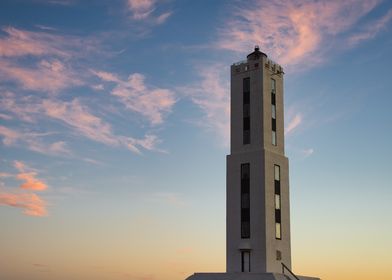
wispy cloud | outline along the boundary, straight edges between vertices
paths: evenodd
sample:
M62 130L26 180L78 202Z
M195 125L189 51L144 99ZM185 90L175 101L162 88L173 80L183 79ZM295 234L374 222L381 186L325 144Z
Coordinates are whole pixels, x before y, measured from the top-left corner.
M0 192L0 205L5 205L13 207L21 208L26 215L35 216L47 216L46 204L44 200L37 195L33 193L6 193Z
M128 0L127 3L128 8L131 13L131 19L138 21L144 21L148 23L153 25L160 24L164 23L170 16L173 12L165 12L158 14L156 11L158 5L158 1L154 0Z
M11 145L17 141L20 137L20 134L16 131L0 125L0 135L3 136L3 144L7 145Z
M0 68L1 80L13 80L22 86L22 88L29 90L49 92L54 93L69 87L83 84L78 75L68 66L56 59L52 60L41 60L36 67L32 68L25 67L9 61L0 61Z
M368 40L373 38L380 32L384 29L386 28L387 24L391 21L392 17L392 9L391 9L381 18L373 22L368 23L361 31L352 35L348 38L348 41L350 45L355 45L363 41Z
M85 105L77 98L70 101L63 101L56 99L47 99L27 97L25 98L18 98L15 94L8 92L4 98L0 100L3 110L15 115L24 121L35 122L39 119L47 119L48 117L53 121L58 121L75 132L75 134L85 137L93 141L102 143L107 145L124 147L136 153L141 153L141 149L155 151L162 151L156 147L160 142L159 138L155 135L151 134L147 134L142 138L137 138L120 135L116 135L113 131L112 126L101 118L91 113L89 108ZM68 149L66 143L62 140L51 143L44 146L40 139L41 134L30 132L23 132L0 125L0 133L3 137L3 143L6 145L12 145L20 143L27 143L29 149L41 153L70 155L71 153Z
M286 135L291 133L296 129L297 129L302 122L302 115L299 113L297 113L294 117L289 120L289 122L285 128L285 133Z
M12 129L0 125L0 134L3 138L2 143L7 146L17 146L19 145L25 147L30 150L36 152L47 155L71 156L72 152L68 149L66 141L57 141L49 143L42 140L42 137L49 134L42 134L30 132L25 132Z
M230 128L230 106L229 83L227 79L223 78L225 74L224 67L219 64L201 67L197 70L200 77L200 82L196 85L179 88L185 95L190 97L193 103L197 105L203 112L205 116L203 120L198 123L217 133L219 137L225 146L228 146L230 137L229 138Z
M169 113L176 102L174 92L168 89L154 87L146 84L144 75L138 73L130 74L127 80L122 80L116 75L112 73L101 71L91 71L97 76L104 81L109 82L114 82L116 85L111 92L111 94L119 99L124 104L126 108L143 116L149 120L152 125L156 125L162 123L165 115Z
M0 39L0 57L17 57L29 55L34 56L53 55L63 57L69 57L71 54L63 49L68 45L75 40L70 38L67 39L63 37L43 32L35 32L23 30L12 27L6 27L1 30L8 35Z
M181 195L177 193L160 192L158 193L154 193L151 198L152 200L156 200L164 202L173 206L180 207L184 207L186 204L184 200L181 196Z
M280 0L272 1L253 1L247 5L236 9L234 16L229 19L220 31L221 36L216 45L219 48L240 52L252 49L253 45L259 44L263 50L285 65L294 65L298 64L309 65L321 62L325 53L331 46L331 39L337 39L340 43L344 43L344 38L338 37L353 28L360 19L371 11L381 0L365 0L331 1L323 0L319 1L305 0L286 1Z
M314 150L313 148L309 148L309 149L302 150L302 155L303 153L304 157L308 157L312 155L313 155L314 151Z

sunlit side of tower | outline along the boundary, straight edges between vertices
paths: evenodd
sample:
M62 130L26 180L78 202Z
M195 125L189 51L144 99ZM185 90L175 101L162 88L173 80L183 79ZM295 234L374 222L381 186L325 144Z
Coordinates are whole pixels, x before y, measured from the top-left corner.
M261 273L282 271L282 262L291 269L290 220L289 187L289 172L288 161L284 152L284 120L283 97L283 68L272 61L256 47L254 52L247 56L247 60L231 65L231 151L227 158L227 260L227 272L252 272Z

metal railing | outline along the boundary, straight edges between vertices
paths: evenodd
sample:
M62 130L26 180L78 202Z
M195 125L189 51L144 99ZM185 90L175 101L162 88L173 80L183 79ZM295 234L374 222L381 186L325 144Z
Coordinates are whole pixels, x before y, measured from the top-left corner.
M282 274L286 275L285 272L286 269L289 273L290 272L291 275L295 277L294 278L297 280L300 280L283 262L282 262L281 264L282 266Z

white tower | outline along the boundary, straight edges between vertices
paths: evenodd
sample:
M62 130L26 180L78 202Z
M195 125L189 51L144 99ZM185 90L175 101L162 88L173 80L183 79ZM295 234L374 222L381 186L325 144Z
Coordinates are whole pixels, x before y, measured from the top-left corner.
M188 280L319 280L319 278L296 276L291 270L290 215L288 160L285 156L284 149L283 73L282 67L272 61L256 47L254 51L247 56L247 60L231 65L231 151L227 158L227 197L226 259L227 273L196 273L186 279Z
M282 262L291 270L290 226L288 160L284 153L283 77L282 67L271 61L256 47L254 52L247 56L247 60L231 65L231 154L227 156L227 272L282 272Z

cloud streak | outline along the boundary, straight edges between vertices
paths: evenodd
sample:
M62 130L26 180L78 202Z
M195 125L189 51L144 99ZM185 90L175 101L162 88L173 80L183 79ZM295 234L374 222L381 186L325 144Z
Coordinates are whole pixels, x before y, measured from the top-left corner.
M145 80L145 76L139 73L130 74L127 80L122 80L116 75L112 73L101 71L93 71L91 72L105 82L112 82L117 85L112 89L111 94L119 99L119 100L126 108L143 116L153 125L161 124L163 122L164 116L171 112L172 108L176 102L174 92L168 89L158 88L146 84Z
M216 133L226 147L229 145L230 121L230 106L229 85L229 81L223 78L224 71L221 70L225 68L219 64L201 67L197 70L200 77L200 82L196 85L179 88L179 91L181 91L192 100L193 103L199 107L204 114L204 120L198 124L207 128Z
M136 21L143 21L149 24L154 25L158 25L162 24L171 16L172 12L164 12L156 16L156 10L159 3L155 0L127 0L127 6L131 14L131 18Z
M349 37L348 42L351 45L356 45L363 41L365 41L373 38L386 27L387 24L391 21L392 17L392 10L389 10L383 17L375 21L370 23L363 28L360 32L354 34Z
M6 37L0 38L0 57L18 57L30 55L30 56L34 56L53 55L63 57L68 57L71 55L60 46L67 45L69 41L62 37L42 32L35 32L27 31L19 29L12 27L7 27L2 29L6 34Z
M36 67L32 68L25 67L9 61L0 61L0 68L1 80L11 80L15 81L22 86L23 89L53 93L57 92L66 88L83 84L83 83L78 76L72 69L56 59L51 60L41 60Z
M299 127L299 126L302 122L302 115L298 113L290 120L285 129L285 134L287 135L291 133Z
M22 120L29 122L35 122L40 119L49 118L53 121L57 121L69 128L76 134L97 142L112 146L124 147L135 153L141 153L141 149L153 151L161 151L156 147L160 141L157 136L151 134L147 134L142 138L136 138L120 135L114 133L111 125L99 117L90 112L89 108L85 106L77 97L70 101L63 101L56 99L44 99L28 97L22 98L18 98L15 94L8 92L0 102L2 109L17 116ZM64 141L58 141L45 145L39 140L39 136L46 135L29 132L23 132L0 125L0 133L3 137L3 143L6 145L15 145L19 143L27 143L28 149L38 152L50 154L56 154L71 155Z

